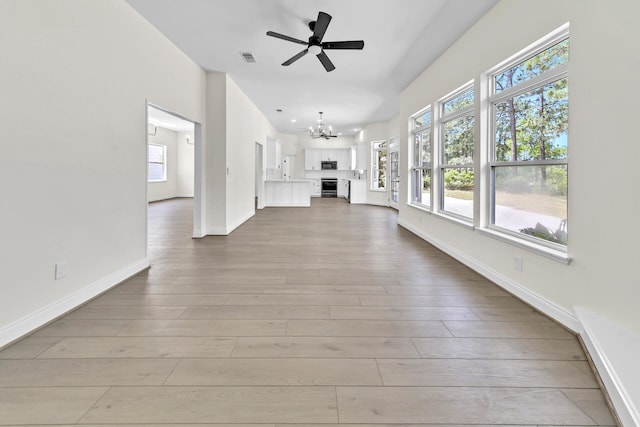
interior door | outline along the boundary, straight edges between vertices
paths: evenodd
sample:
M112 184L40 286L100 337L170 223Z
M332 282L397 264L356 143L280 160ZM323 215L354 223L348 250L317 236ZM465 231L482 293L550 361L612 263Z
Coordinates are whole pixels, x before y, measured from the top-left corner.
M390 180L390 199L389 203L392 208L399 209L399 187L400 183L399 166L399 152L398 147L390 148L389 158Z

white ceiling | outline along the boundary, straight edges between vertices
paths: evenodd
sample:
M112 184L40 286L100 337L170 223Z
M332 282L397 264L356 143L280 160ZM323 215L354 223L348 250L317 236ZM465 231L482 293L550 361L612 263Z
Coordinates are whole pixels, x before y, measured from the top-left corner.
M205 70L226 72L281 133L301 133L317 122L319 110L324 112L324 123L333 127L334 132L350 135L370 123L389 120L399 112L399 93L410 83L487 11L495 4L496 0L126 0L130 4L179 48ZM323 41L365 40L364 50L331 50L326 52L336 67L334 71L327 73L317 58L307 55L288 67L279 65L306 47L265 35L267 31L273 31L306 41L312 33L306 24L315 19L320 10L333 16ZM239 52L252 52L257 62L252 64L244 62Z

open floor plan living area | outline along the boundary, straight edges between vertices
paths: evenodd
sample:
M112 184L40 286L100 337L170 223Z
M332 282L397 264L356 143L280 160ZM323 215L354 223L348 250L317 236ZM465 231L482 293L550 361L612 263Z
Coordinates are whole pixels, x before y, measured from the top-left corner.
M640 255L635 172L640 146L635 143L640 61L640 1L629 0L0 0L0 66L3 200L0 231L0 426L195 426L246 427L607 426L640 427L640 288L636 268Z

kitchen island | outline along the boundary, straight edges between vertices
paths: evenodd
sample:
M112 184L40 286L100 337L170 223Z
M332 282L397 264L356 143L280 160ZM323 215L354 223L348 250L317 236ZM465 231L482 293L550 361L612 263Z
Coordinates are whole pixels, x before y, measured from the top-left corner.
M276 207L310 207L310 180L299 180L292 179L288 180L265 180L265 191L264 206L267 207L271 206Z

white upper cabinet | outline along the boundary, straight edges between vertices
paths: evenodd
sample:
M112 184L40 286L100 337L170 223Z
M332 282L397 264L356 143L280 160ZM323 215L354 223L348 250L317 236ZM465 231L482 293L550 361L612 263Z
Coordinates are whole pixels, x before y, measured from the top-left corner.
M321 165L322 155L321 150L315 149L305 149L305 170L321 170Z
M321 170L321 161L337 161L338 170L348 170L352 169L351 150L350 148L342 149L318 149L310 148L305 150L305 170Z
M267 139L267 169L281 169L281 142L276 139Z

